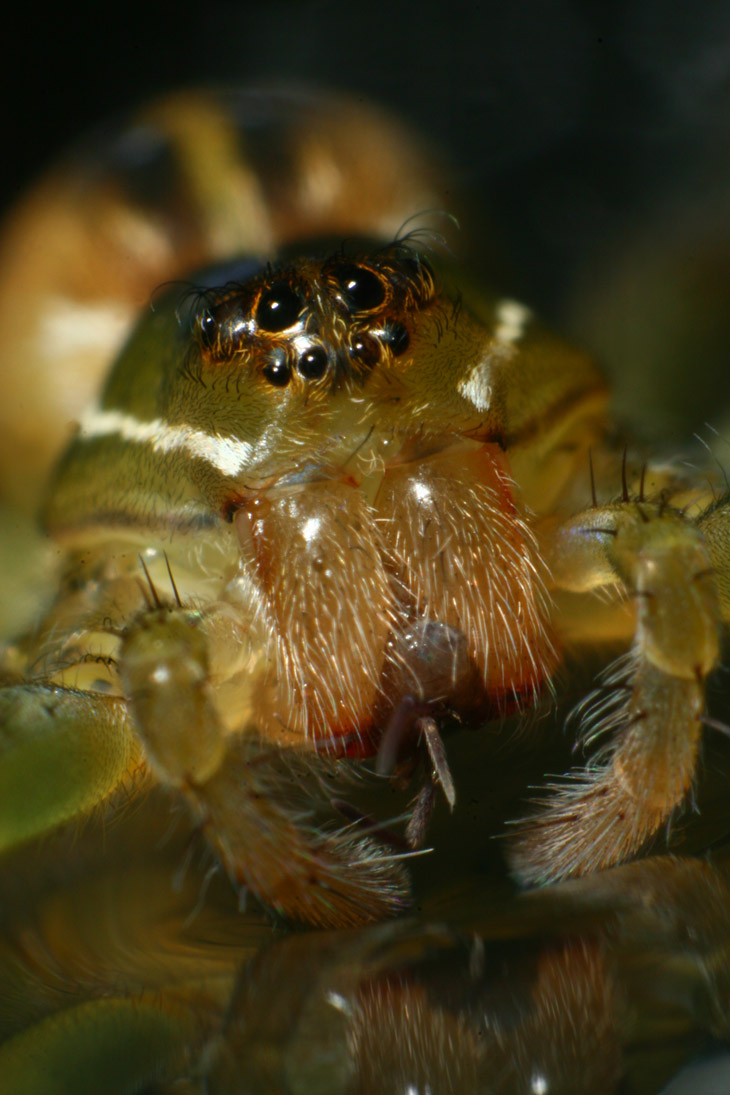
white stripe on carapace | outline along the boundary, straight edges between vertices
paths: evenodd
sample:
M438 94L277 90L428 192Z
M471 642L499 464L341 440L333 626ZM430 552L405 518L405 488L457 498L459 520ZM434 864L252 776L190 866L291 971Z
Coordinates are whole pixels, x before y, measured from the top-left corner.
M97 409L86 411L80 422L80 438L89 439L116 435L127 441L151 445L155 452L168 453L176 451L183 451L212 465L224 475L233 476L241 472L250 460L254 446L248 442L209 433L182 425L170 425L160 418L144 421L122 411Z
M494 333L497 340L511 345L523 337L527 323L532 319L532 312L524 305L514 300L504 299L498 303L495 310L496 324Z
M483 412L490 407L492 396L492 389L489 382L492 371L492 359L488 357L481 360L472 368L467 376L458 382L457 389L464 398L470 401L478 411Z

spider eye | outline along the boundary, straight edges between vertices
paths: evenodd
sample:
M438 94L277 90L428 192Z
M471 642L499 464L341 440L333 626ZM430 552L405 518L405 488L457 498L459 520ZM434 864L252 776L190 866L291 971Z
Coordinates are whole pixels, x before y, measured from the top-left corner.
M277 332L282 331L294 325L297 321L302 309L302 301L298 293L285 283L281 282L273 285L261 295L256 310L256 322L261 329L268 332Z
M349 349L350 354L354 360L364 367L371 368L375 366L380 359L381 351L381 347L377 339L366 333L366 334L357 335L350 344Z
M267 362L262 371L264 376L269 383L276 387L282 388L288 385L291 378L291 369L286 352L282 348L277 348L271 353Z
M211 312L206 310L198 317L198 335L200 343L203 349L210 351L215 347L218 338L219 328L218 324Z
M370 311L381 305L385 298L385 288L382 279L372 271L364 267L349 263L340 263L335 266L332 273L346 305L349 311L353 313Z
M234 295L209 305L199 313L196 322L196 336L201 348L215 360L223 360L239 350L246 335L246 318L242 310L241 300Z
M399 356L407 350L410 342L410 335L405 325L398 321L389 321L386 325L385 329L384 340L391 350L394 356Z
M312 380L321 378L325 374L329 362L326 350L320 346L312 346L301 354L297 363L297 367L300 374L306 379Z

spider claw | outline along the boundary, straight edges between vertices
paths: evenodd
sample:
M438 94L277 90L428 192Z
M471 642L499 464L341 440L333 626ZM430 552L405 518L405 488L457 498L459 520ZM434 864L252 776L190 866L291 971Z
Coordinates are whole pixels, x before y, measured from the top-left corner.
M423 847L427 831L435 804L436 796L436 788L434 782L429 781L423 785L416 798L413 812L406 828L406 841L410 849L418 849Z
M443 743L436 721L430 717L423 717L417 721L417 726L423 738L432 766L432 780L439 785L452 812L456 802L456 790Z
M376 756L375 768L378 775L389 776L395 772L399 755L406 740L414 724L414 711L416 707L416 701L411 696L407 696L402 699L393 712L384 730Z

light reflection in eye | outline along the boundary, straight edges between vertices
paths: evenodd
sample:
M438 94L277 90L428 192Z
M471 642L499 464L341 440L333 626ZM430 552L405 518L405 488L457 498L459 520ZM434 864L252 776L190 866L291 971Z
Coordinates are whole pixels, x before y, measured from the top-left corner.
M531 1079L531 1091L532 1095L547 1095L548 1089L548 1083L546 1077L543 1075L538 1073L534 1073Z

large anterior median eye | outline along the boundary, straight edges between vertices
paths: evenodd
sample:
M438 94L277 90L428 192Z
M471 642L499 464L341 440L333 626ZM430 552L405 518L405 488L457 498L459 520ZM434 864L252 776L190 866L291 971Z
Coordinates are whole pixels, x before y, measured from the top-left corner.
M338 263L332 267L331 274L337 285L348 310L352 313L367 312L379 307L385 299L385 288L381 278L372 271L364 267L351 263Z
M257 306L255 316L257 324L263 331L274 332L282 331L296 324L302 309L302 301L298 293L285 283L281 282L273 285L262 293Z

